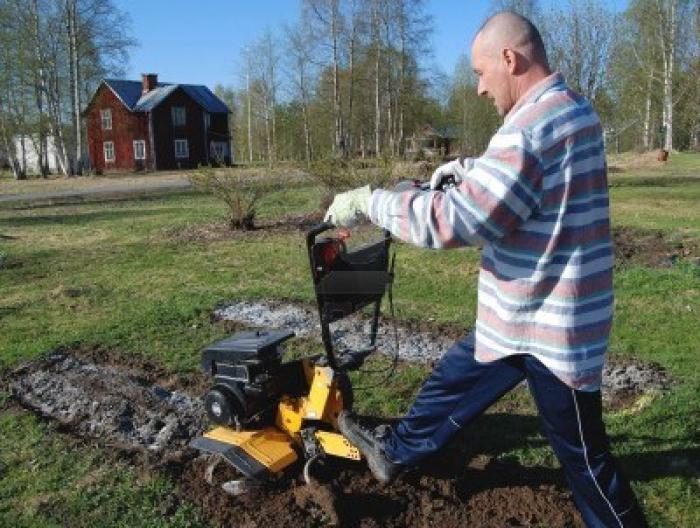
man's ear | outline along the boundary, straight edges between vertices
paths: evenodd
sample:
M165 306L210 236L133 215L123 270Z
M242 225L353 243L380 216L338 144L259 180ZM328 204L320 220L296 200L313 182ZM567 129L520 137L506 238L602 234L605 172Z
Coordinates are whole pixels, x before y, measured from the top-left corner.
M506 67L510 74L514 74L518 71L520 64L521 56L512 49L510 48L503 48L501 51L501 59Z

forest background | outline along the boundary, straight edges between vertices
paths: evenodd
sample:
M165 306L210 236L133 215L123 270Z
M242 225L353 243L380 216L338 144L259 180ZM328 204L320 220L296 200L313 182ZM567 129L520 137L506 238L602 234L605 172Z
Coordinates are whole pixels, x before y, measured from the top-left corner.
M403 157L408 137L427 124L454 137L461 152L472 155L482 152L500 121L490 102L476 95L476 80L465 53L450 76L425 67L434 28L424 0L301 0L297 22L265 30L241 50L232 84L212 87L230 108L233 155L238 163L271 164L287 161L306 164L330 157ZM609 151L664 149L670 151L700 148L700 2L696 0L630 0L623 11L614 11L600 0L569 0L545 7L539 0L492 0L491 10L511 9L531 18L542 32L553 69L562 72L571 86L592 101L602 120ZM130 51L136 44L128 14L111 0L0 0L0 147L16 179L27 177L12 138L25 137L39 153L47 151L47 137L55 143L62 174L81 174L89 168L82 112L102 77L124 77Z

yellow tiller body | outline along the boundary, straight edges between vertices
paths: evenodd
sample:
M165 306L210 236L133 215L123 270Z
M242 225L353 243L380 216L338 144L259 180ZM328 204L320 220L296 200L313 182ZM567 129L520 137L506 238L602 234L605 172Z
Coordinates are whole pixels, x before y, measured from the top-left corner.
M248 481L273 480L302 458L305 480L309 481L308 468L316 458L327 455L355 460L360 460L360 451L336 431L339 412L352 406L352 391L347 372L359 369L366 357L375 350L381 299L394 278L389 268L390 235L386 230L381 240L348 252L345 242L347 235L319 238L320 234L333 228L331 224L320 224L310 230L306 237L309 259L319 312L321 336L326 354L282 362L283 350L280 344L295 334L288 330L241 331L202 350L202 369L214 378L214 385L205 396L205 408L210 420L217 425L191 442L191 447L219 456L244 474ZM329 325L364 308L373 307L368 346L357 350L336 351L331 336ZM229 482L234 493L245 491L244 480Z

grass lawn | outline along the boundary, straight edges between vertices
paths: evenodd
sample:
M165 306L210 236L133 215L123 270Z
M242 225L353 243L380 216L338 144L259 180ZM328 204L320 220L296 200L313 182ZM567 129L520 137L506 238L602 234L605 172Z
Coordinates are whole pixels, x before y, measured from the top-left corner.
M177 236L180 230L222 219L225 209L212 198L194 193L128 201L20 209L0 209L0 336L0 368L6 369L62 346L99 344L154 361L176 372L190 372L198 367L200 347L224 335L224 327L209 320L213 308L239 298L269 298L314 301L302 233L291 231L254 232L219 241L187 242ZM697 366L700 331L700 271L689 261L682 260L670 268L627 267L616 272L616 309L611 354L661 363L677 381L668 393L650 398L639 409L610 412L606 418L614 449L645 507L653 526L700 527L700 436L700 379ZM191 526L200 524L196 510L172 500L172 484L165 479L136 474L128 465L110 463L102 449L77 444L56 432L55 426L7 405L0 417L0 526ZM610 173L613 225L662 230L672 236L700 238L700 155L676 155L664 166ZM395 302L401 320L425 319L470 329L475 317L478 252L472 249L432 253L397 243ZM557 466L552 453L535 431L512 430L481 420L474 427L482 442L504 447L498 456L528 464ZM358 407L364 412L388 415L403 412L425 373L424 367L409 367L379 391L358 394ZM263 219L316 210L321 196L319 188L295 185L265 197L260 208ZM524 416L535 413L528 397L516 393L506 402ZM36 192L9 185L3 179L0 192ZM541 441L521 442L523 434Z

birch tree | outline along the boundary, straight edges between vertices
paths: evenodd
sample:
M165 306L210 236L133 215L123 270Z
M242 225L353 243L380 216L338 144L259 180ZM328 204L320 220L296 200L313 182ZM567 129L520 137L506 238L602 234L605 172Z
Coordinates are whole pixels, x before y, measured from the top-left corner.
M308 14L308 20L313 21L318 28L319 42L329 56L332 72L332 77L334 129L334 138L333 147L336 154L346 156L347 152L344 142L344 128L341 101L340 71L341 52L340 47L343 22L341 11L340 0L305 0L304 7Z
M640 112L638 119L642 146L646 149L654 147L657 129L661 131L660 146L667 150L673 150L676 124L675 113L678 106L690 111L689 101L696 92L697 76L694 66L698 56L698 31L697 27L698 3L688 0L634 0L624 14L625 24L619 27L617 32L623 35L612 69L619 78L618 98L622 104L631 99L630 106L636 106ZM641 108L636 103L640 100L644 102ZM682 120L689 126L689 120Z
M277 93L279 86L279 65L280 57L278 51L278 45L269 28L254 46L249 59L255 81L255 86L259 103L260 111L264 122L266 143L266 156L268 164L274 163L276 156L276 116L275 112L277 101Z
M292 83L294 95L300 103L302 114L304 145L304 157L305 161L308 167L313 158L313 149L311 137L310 103L311 95L312 71L314 62L312 37L308 30L303 18L297 26L287 28L287 39L290 62L289 66L293 79Z
M569 0L553 9L544 17L545 37L550 63L553 69L562 72L571 86L577 91L593 101L599 91L604 89L608 80L607 70L613 46L617 17L600 0Z

